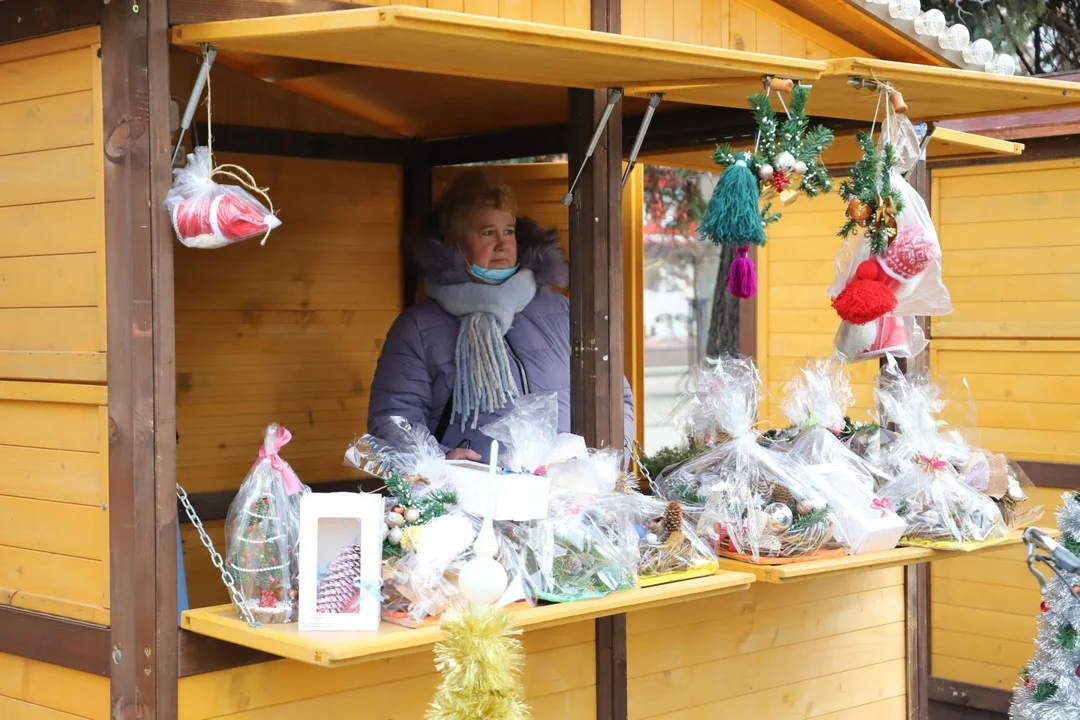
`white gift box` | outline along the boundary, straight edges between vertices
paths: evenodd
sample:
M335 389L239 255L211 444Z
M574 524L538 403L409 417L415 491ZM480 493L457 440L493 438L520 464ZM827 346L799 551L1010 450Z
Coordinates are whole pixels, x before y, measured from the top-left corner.
M488 466L477 462L462 460L453 460L446 463L446 475L456 488L458 505L471 514L482 517L490 513L494 502L494 521L524 521L542 519L547 516L551 485L550 479L542 476L514 474L491 474Z
M381 613L381 574L383 499L377 494L340 492L336 493L308 493L301 499L299 545L299 630L304 631L374 631L379 629Z
M857 554L881 551L895 548L906 529L906 523L891 508L888 501L877 497L861 480L839 462L805 466L806 470L817 480L816 486L826 498L851 549L851 554Z

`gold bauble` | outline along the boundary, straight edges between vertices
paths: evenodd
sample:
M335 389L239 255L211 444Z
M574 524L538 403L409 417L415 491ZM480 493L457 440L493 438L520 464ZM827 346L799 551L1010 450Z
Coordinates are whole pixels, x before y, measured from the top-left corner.
M866 203L857 198L852 198L847 207L847 214L850 219L861 225L865 224L870 218L872 214L872 208Z

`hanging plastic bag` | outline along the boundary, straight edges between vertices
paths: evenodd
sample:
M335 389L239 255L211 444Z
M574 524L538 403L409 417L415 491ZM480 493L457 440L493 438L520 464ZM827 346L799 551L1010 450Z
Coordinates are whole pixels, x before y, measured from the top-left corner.
M697 532L709 542L718 555L755 562L774 564L844 553L843 541L838 541L834 514L822 494L815 489L814 481L794 459L776 449L762 446L754 430L761 393L760 379L752 362L743 359L723 358L709 361L700 371L699 388L708 388L707 392L700 394L696 405L710 410L715 424L728 439L674 469L666 480L668 487L696 488L693 492L705 503L697 522Z
M887 461L899 469L895 479L882 487L879 494L890 501L891 505L908 525L902 544L925 545L942 549L969 550L1002 540L1006 536L1007 528L1000 510L992 498L967 485L951 462L943 457L947 442L938 433L938 417L945 405L941 388L920 377L908 378L891 364L883 368L875 383L876 400L881 412L880 423L894 422L900 433L898 441L890 444L891 459Z
M354 440L346 452L345 459L346 463L368 474L382 477L388 471L396 472L414 483L419 483L431 487L439 487L445 483L446 465L447 461L442 448L426 426L422 424L414 424L400 415L377 418L374 424L377 435L366 434Z
M900 317L887 315L861 325L856 325L842 320L834 339L834 350L846 362L857 362L891 355L898 358L909 358L917 356L927 347L929 342L915 317L910 316Z
M283 427L273 424L268 427L257 460L245 478L229 508L225 526L227 569L233 577L250 611L260 623L285 623L297 620L298 576L298 542L300 518L300 497L310 489L302 484L290 466L280 457L279 452L291 439L291 434Z
M481 428L481 432L499 442L499 464L514 473L526 473L544 475L558 438L558 399L556 393L544 394L533 394L513 399L513 409L495 421Z
M261 236L263 244L270 232L282 224L275 214L245 188L235 185L225 185L215 182L214 177L220 173L239 179L234 170L247 177L241 180L265 196L265 192L256 188L253 179L241 168L234 166L214 166L211 152L208 147L200 146L190 155L186 167L174 169L174 182L166 196L165 203L178 238L187 247L202 249L214 249L245 240Z

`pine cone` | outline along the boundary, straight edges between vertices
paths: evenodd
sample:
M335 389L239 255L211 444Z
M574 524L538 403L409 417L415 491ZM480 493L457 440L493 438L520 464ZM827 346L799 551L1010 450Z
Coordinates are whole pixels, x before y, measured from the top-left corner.
M614 492L620 494L628 494L627 479L626 473L620 473L615 485Z
M682 507L680 503L673 501L668 503L664 511L662 521L662 527L664 531L664 535L667 536L682 529Z
M354 584L355 579L360 576L361 566L361 549L359 545L352 545L347 547L332 561L327 574L319 585L317 595L317 609L319 613L340 613L346 610L358 591Z
M774 483L772 487L771 502L783 504L795 508L797 504L795 497L787 487L779 483Z

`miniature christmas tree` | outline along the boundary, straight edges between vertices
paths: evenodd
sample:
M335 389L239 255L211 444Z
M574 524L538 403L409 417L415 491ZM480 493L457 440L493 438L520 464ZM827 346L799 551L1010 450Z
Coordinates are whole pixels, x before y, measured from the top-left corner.
M442 680L426 716L430 720L527 720L531 715L524 701L524 692L519 676L524 663L524 653L511 619L505 611L491 606L460 606L447 611L440 624L445 638L435 646L436 669L442 674Z
M292 547L282 515L271 493L257 495L255 501L239 510L239 519L242 526L230 548L228 568L246 598L251 611L260 622L286 622L292 619L294 598L290 592L292 586Z
M346 612L360 592L355 581L361 576L361 547L357 545L349 545L331 563L325 576L319 585L317 593L317 609L319 613L339 613Z
M1021 674L1020 681L1014 690L1010 716L1014 720L1073 720L1080 717L1080 645L1077 640L1080 629L1080 600L1074 594L1074 587L1080 583L1080 578L1072 578L1068 585L1054 573L1048 581L1048 591L1040 607L1035 656ZM1061 544L1074 553L1080 552L1080 492L1064 495L1064 503L1058 514L1058 525L1061 532Z

